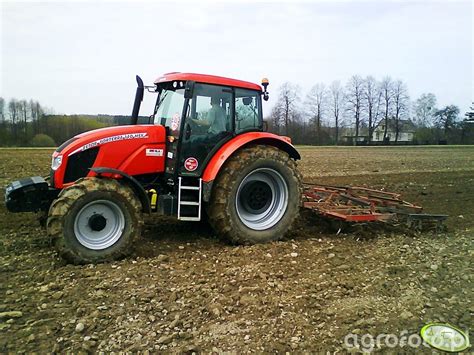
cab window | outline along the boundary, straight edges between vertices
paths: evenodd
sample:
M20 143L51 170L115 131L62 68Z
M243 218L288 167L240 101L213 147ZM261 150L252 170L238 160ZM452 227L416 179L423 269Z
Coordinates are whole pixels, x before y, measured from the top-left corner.
M173 136L179 136L180 125L184 102L184 88L174 89L165 89L161 91L157 101L155 117L155 124L160 124L169 127Z
M232 131L232 90L226 87L206 84L197 83L194 88L194 93L193 97L190 101L186 120L186 124L190 126L192 137L203 139L205 137L212 138Z
M262 126L261 106L260 93L256 91L251 90L239 89L235 89L235 120L236 124L235 129L237 133L248 130L257 129L261 128Z

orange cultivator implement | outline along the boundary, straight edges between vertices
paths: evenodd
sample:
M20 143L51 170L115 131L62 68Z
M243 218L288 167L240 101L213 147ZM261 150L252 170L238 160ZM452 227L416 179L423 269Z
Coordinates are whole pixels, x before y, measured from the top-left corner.
M375 221L388 222L395 224L403 222L409 227L416 227L422 229L426 224L434 225L438 229L442 226L442 222L447 218L447 215L440 215L426 214L422 213L422 207L402 200L399 194L360 187L346 187L305 184L303 199L303 206L314 211L321 216L335 219L347 222L371 222Z

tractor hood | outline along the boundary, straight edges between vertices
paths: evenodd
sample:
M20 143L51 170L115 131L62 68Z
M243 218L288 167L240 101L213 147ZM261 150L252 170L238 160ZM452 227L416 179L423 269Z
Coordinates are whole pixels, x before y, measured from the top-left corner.
M157 169L156 164L151 164L150 168L144 165L148 162L144 161L141 168L134 167L131 171L125 171L131 168L130 160L136 156L137 160L147 157L150 150L156 150L154 157L163 157L163 161L166 133L165 127L158 125L127 125L98 129L80 134L63 143L53 154L52 161L52 170L56 187L60 188L64 184L74 182L78 178L90 175L89 167L105 167L123 170L132 175L149 173L148 169Z
M73 154L93 148L113 143L120 142L121 149L125 148L125 146L132 146L139 145L151 142L158 143L165 143L165 130L163 126L151 125L128 125L126 126L119 126L103 128L85 132L75 136L61 145L55 152L56 153L69 156Z

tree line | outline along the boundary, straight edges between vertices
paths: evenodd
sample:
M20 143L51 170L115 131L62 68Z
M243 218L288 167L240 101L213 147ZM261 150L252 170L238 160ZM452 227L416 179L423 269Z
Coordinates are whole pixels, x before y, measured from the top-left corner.
M44 146L53 147L58 145L75 135L87 131L114 125L127 124L131 121L129 116L95 115L59 115L53 114L52 110L44 107L37 101L33 100L24 100L12 99L7 102L5 99L0 97L0 146Z
M425 93L412 102L406 83L401 80L395 80L388 76L379 81L372 76L362 77L354 74L344 85L339 81L334 81L329 85L322 83L315 84L306 95L302 95L300 87L290 82L284 83L279 89L277 102L268 117L269 129L273 132L290 136L295 144L326 145L335 144L474 144L474 123L466 113L467 118L463 119L457 106L453 105L438 108L436 96L432 93Z
M279 89L277 102L266 120L270 131L290 136L295 144L324 145L337 144L474 144L474 105L463 120L458 106L452 105L438 108L436 96L431 93L425 93L412 102L410 98L407 86L403 81L386 77L379 81L372 76L362 77L354 75L344 84L336 80L329 85L322 83L316 83L304 97L298 85L286 82ZM115 125L122 125L130 123L130 116L122 115L54 115L51 109L44 108L38 101L12 99L8 101L0 97L0 146L56 146L77 134L90 130ZM139 117L139 123L147 123L148 117Z

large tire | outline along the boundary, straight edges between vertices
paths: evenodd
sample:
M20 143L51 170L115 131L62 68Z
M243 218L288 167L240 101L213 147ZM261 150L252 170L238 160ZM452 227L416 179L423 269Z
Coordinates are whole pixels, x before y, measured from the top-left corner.
M122 258L129 255L133 250L137 239L140 235L143 222L140 203L132 189L113 179L89 178L79 180L73 185L64 189L50 207L47 224L48 233L59 255L69 262L76 264L98 263Z
M298 215L301 202L302 189L301 176L293 159L285 152L273 146L255 145L240 150L226 162L214 183L210 201L208 207L209 222L218 235L236 244L249 244L262 243L281 239L289 231Z

